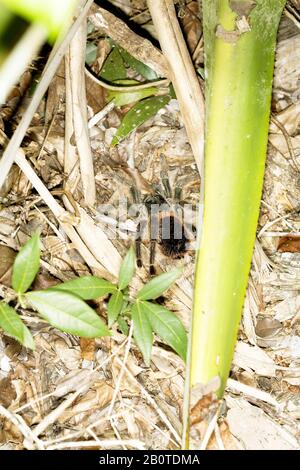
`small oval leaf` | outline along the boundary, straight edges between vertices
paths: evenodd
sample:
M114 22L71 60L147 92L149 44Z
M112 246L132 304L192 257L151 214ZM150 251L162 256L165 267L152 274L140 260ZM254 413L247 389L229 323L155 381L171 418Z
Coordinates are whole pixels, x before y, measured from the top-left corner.
M136 257L134 248L131 246L126 255L121 265L119 273L119 289L122 290L126 288L128 286L132 279L136 268Z
M73 279L69 281L54 286L53 289L58 290L62 290L70 292L78 296L84 300L89 300L98 298L112 293L116 291L116 286L110 282L106 280L99 278L95 276L84 276L82 277Z
M0 304L0 326L4 331L7 334L15 339L19 342L24 346L33 350L35 349L34 340L29 330L14 309L2 301Z
M121 312L123 304L123 295L121 291L117 289L117 291L113 293L109 300L108 305L108 326L111 327L118 317Z
M39 234L35 233L25 244L20 250L14 262L13 268L12 279L12 286L15 291L19 293L25 293L32 283L39 269L40 263L40 241Z
M152 329L147 315L144 310L142 313L140 302L139 302L132 305L131 312L133 324L133 332L134 338L139 348L142 353L146 366L150 366L151 353L152 349L153 337Z
M111 145L114 146L128 135L135 129L152 117L162 108L169 102L171 98L168 94L164 96L156 96L147 98L135 104L125 115L112 140Z
M187 334L180 319L172 312L161 306L151 302L141 301L141 312L147 315L152 328L155 333L173 349L177 352L177 353L184 361L186 360L187 346Z
M53 289L42 291L34 291L26 293L26 297L34 309L53 326L63 331L83 337L98 337L111 335L109 330L92 308L88 306L85 302L71 293Z
M181 277L183 270L182 268L177 268L172 270L165 273L159 275L150 280L137 294L136 298L140 300L152 300L157 298L165 292L177 279Z

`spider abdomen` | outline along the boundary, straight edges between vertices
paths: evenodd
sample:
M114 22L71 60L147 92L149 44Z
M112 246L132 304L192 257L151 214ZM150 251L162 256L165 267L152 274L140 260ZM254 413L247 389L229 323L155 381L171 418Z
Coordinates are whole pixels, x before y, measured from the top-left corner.
M165 213L160 216L159 221L160 228L159 233L159 243L162 253L166 256L176 259L183 257L187 250L187 246L189 242L189 240L185 232L185 227L177 216L171 213Z

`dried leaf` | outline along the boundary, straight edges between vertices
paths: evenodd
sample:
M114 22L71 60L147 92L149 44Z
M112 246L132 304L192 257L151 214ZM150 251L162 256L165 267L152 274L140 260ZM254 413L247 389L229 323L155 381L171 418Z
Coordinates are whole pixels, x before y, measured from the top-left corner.
M82 359L84 359L88 361L92 361L94 360L95 352L95 339L93 338L82 338L84 337L80 338L80 347L81 355Z
M283 237L280 237L278 243L277 250L280 252L284 252L299 253L300 251L300 237L296 236L287 236Z
M282 326L281 322L275 319L271 318L263 318L257 322L255 330L257 335L262 338L263 338L276 335L278 332L282 330Z
M11 248L7 246L3 245L0 245L0 283L3 284L8 287L11 287L12 267L17 253Z

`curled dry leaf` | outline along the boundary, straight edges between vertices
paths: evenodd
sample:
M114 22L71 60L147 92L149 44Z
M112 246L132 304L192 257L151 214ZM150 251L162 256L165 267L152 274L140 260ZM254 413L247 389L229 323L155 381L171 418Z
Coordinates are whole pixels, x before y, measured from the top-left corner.
M17 253L11 248L5 245L0 245L0 283L3 284L8 287L11 287L12 267Z
M273 318L265 318L258 320L255 330L257 335L258 336L262 338L263 338L276 335L278 332L282 330L282 326L281 322Z
M202 33L202 27L200 19L199 7L199 3L197 1L193 1L184 7L184 11L182 15L182 25L185 37L188 44L189 50L193 53L197 45L199 40Z
M5 407L9 407L16 397L16 391L12 384L12 378L13 377L9 376L0 380L0 404L1 404Z
M95 339L93 338L82 338L84 337L80 338L80 347L81 355L82 359L84 359L88 361L92 361L94 360L95 352Z

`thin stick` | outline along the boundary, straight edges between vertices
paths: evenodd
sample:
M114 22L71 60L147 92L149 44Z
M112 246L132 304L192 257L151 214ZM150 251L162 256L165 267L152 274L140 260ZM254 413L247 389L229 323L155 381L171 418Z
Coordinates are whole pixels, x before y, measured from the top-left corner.
M279 404L275 398L274 398L268 393L237 381L229 378L227 381L227 389L236 393L237 392L242 393L247 396L250 397L254 398L257 400L263 401L273 406L277 409L279 408Z
M185 126L198 168L201 177L203 176L203 168L204 162L203 158L204 146L204 101L198 80L181 31L178 23L173 3L168 0L148 0L148 5L159 39L162 50L169 64L170 72L170 77L174 86ZM183 407L183 417L182 448L186 448L188 428L190 383L190 358L191 342L192 320L191 319L189 334L184 396ZM200 202L200 211L198 220L197 235L199 241L201 234L204 192L203 177L201 179Z
M133 330L133 322L131 322L131 324L126 347L124 354L124 358L122 364L121 370L120 370L113 395L111 401L108 412L108 417L111 417L115 404L117 396L120 390L121 381L122 381L125 372L125 368L130 350Z
M204 437L200 446L200 450L205 450L214 431L215 427L216 426L219 414L219 408L218 410L214 415L209 423L206 431Z
M58 407L53 410L38 424L34 430L33 434L37 437L41 434L52 424L58 419L61 415L76 399L81 393L83 389L79 389L79 390L75 392L66 398Z
M70 62L69 67L72 98L73 121L76 144L78 150L81 178L85 203L89 206L93 206L96 198L96 192L93 163L93 159L89 137L87 122L87 104L86 99L85 76L84 72L85 60L86 32L87 31L86 20L81 23L75 35L70 44L69 51L69 58Z
M106 116L109 112L113 110L115 106L114 101L111 101L100 111L93 116L88 122L88 128L90 129L92 128Z
M85 441L63 442L56 445L49 446L47 449L50 450L56 450L70 448L88 448L92 447L101 448L108 448L108 449L119 446L126 445L136 450L145 450L144 443L136 439L121 440L107 439L106 440L94 441Z
M64 188L74 194L77 188L77 186L80 180L80 176L78 168L79 166L79 161L75 146L71 144L71 140L74 133L72 100L71 81L70 65L69 48L65 55L65 122L64 145L64 172L67 176L64 183ZM65 196L63 200L65 203Z

